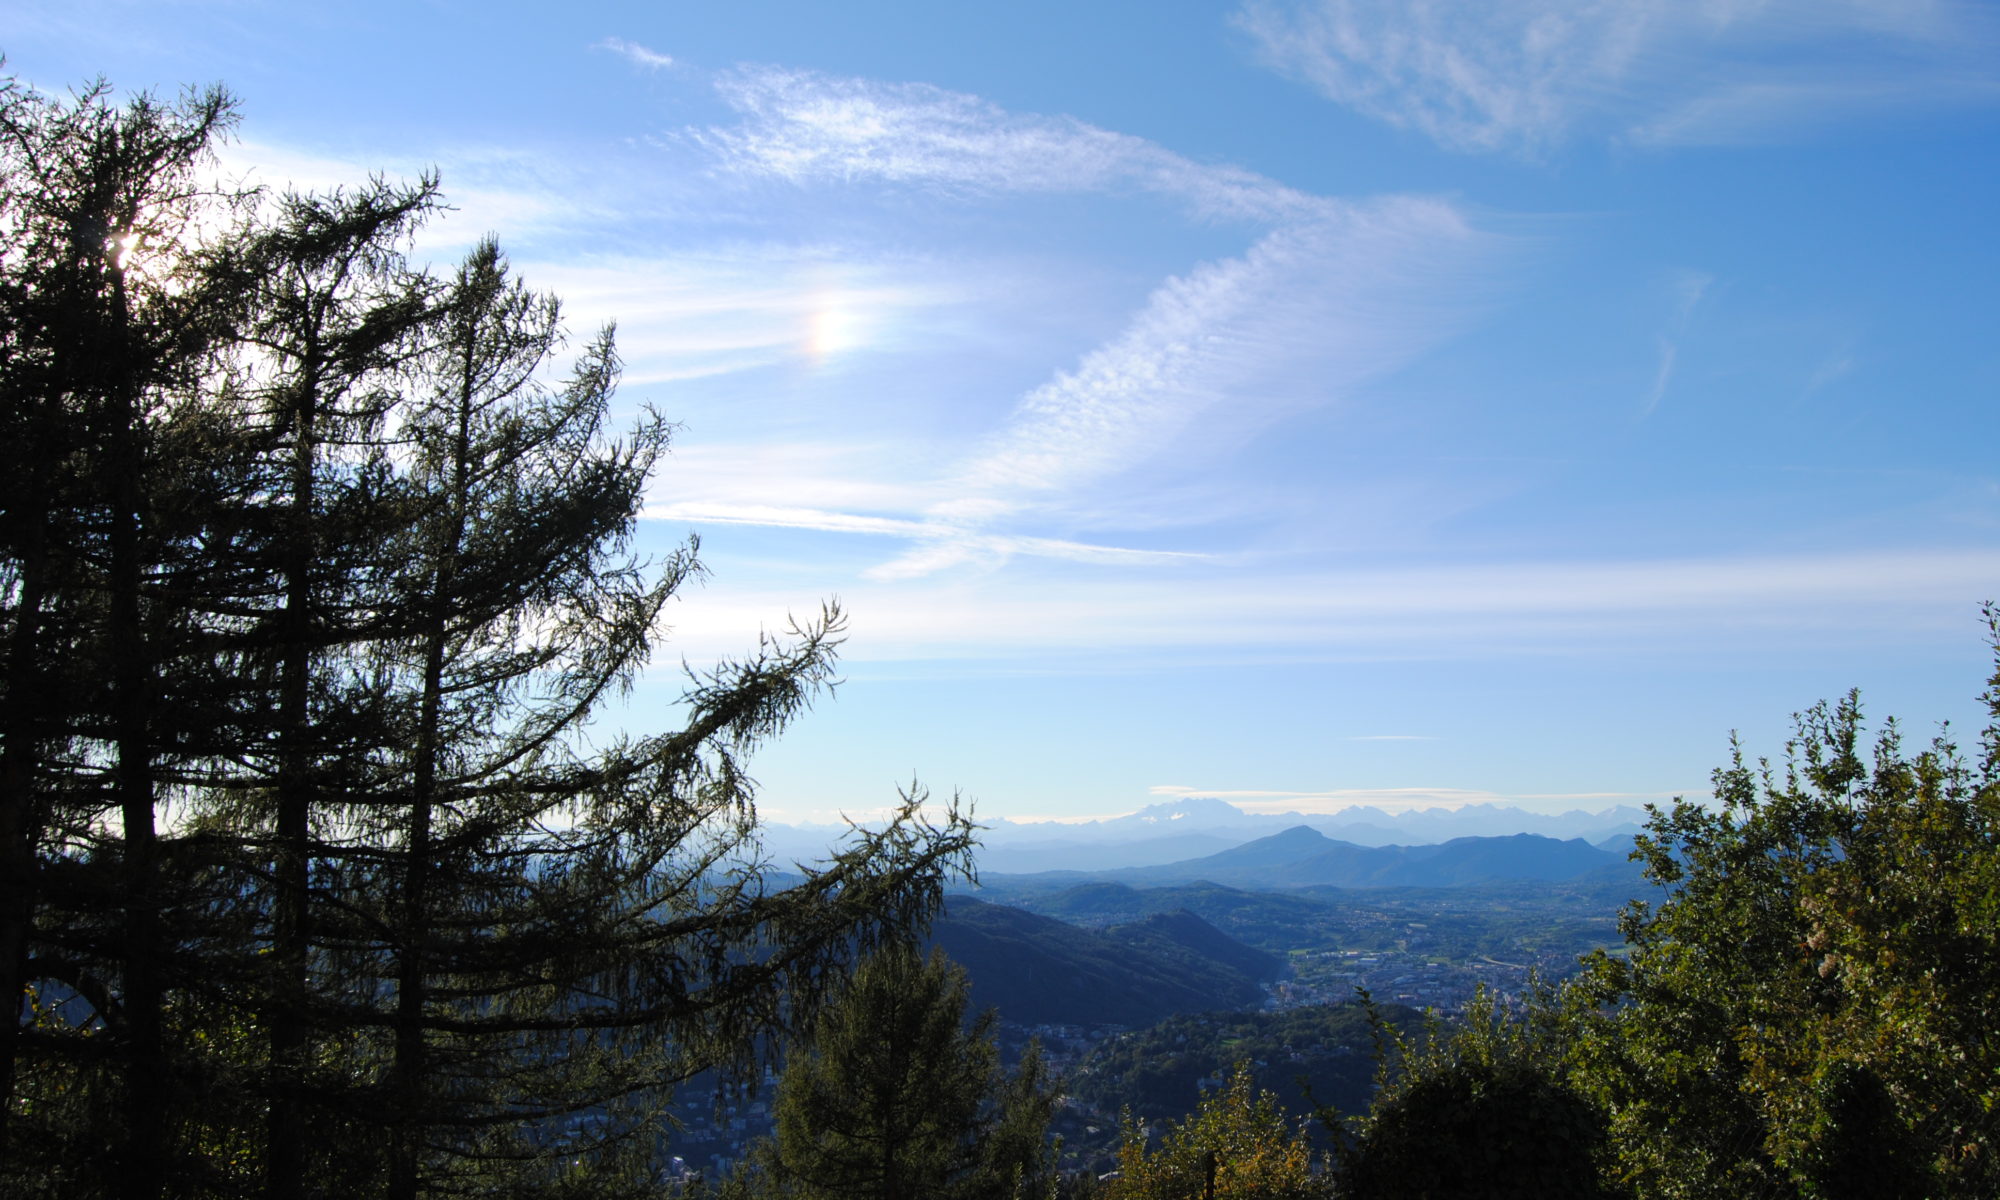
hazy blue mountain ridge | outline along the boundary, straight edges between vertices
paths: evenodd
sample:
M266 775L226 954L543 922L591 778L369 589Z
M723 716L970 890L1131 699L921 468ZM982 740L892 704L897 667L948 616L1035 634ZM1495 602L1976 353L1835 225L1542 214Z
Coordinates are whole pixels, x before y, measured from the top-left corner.
M1351 807L1332 814L1251 814L1217 798L1187 797L1157 804L1123 816L1083 822L1016 822L1001 818L984 821L977 858L982 872L1020 874L1058 870L1092 873L1113 869L1163 865L1195 860L1303 825L1344 843L1365 847L1438 845L1463 837L1492 837L1526 833L1563 840L1579 838L1597 844L1636 833L1645 814L1627 805L1598 812L1534 813L1503 805L1481 804L1390 812L1371 807ZM766 824L760 834L766 854L778 862L821 860L848 834L847 826Z
M1054 885L1099 880L1146 887L1201 881L1248 889L1326 886L1349 888L1412 887L1450 887L1509 880L1564 880L1625 867L1626 855L1596 847L1580 839L1560 840L1533 834L1517 834L1507 837L1465 837L1434 845L1366 847L1338 841L1306 826L1298 826L1211 855L1168 864L1087 871L1050 871L1015 878ZM1012 881L990 880L996 888Z

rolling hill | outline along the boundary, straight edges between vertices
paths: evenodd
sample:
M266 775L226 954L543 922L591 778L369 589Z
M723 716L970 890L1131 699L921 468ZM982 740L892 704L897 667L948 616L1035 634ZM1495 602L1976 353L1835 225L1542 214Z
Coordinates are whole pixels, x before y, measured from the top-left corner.
M1175 1013L1235 1009L1257 1004L1264 996L1257 980L1275 976L1282 966L1277 957L1241 944L1189 912L1163 913L1129 925L1094 931L1014 908L955 895L931 928L931 941L968 970L974 1008L996 1007L1004 1018L1023 1023L1146 1026Z

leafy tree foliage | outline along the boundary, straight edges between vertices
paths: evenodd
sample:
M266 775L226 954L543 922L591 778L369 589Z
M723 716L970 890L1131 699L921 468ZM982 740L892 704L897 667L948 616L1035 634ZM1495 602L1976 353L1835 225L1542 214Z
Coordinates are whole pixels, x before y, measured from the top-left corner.
M1119 1177L1106 1194L1114 1200L1308 1200L1328 1196L1325 1178L1314 1176L1309 1138L1303 1128L1293 1127L1273 1095L1257 1090L1248 1063L1239 1064L1226 1085L1204 1100L1196 1113L1167 1131L1158 1149L1148 1152L1144 1129L1128 1117L1119 1159Z
M0 496L0 995L20 998L19 1018L0 1023L0 1192L73 1196L616 1194L650 1189L653 1116L676 1082L701 1070L749 1068L787 1027L811 1020L855 958L923 923L971 843L962 816L929 824L913 791L896 819L782 889L763 870L746 759L828 685L842 621L836 609L690 681L675 731L586 739L588 722L649 660L663 604L698 567L693 542L660 564L636 558L627 545L668 428L647 412L619 436L609 428L618 361L609 330L584 344L558 382L559 307L511 282L497 245L483 243L448 280L409 267L402 248L439 200L434 180L281 198L211 194L196 181L234 109L220 92L115 105L101 86L65 101L0 84L0 432L21 461Z
M1626 954L1596 953L1561 995L1540 995L1519 1015L1477 1005L1456 1031L1403 1049L1342 1168L1345 1195L1633 1195L1650 1198L1976 1197L2000 1193L2000 1064L1991 1035L2000 1002L2000 668L1984 696L1991 718L1970 758L1944 734L1912 753L1891 721L1870 746L1856 695L1801 714L1781 764L1748 761L1739 748L1715 778L1716 807L1681 802L1653 813L1637 854L1660 893L1622 915ZM2000 664L2000 614L1986 613Z
M994 1200L1038 1194L1053 1170L1045 1134L1056 1098L1033 1046L1011 1078L1000 1072L990 1011L966 1023L969 984L964 972L934 949L927 958L908 945L890 944L862 963L812 1029L809 1043L787 1063L775 1105L776 1137L771 1176L781 1190L814 1200L861 1196L875 1200Z
M1664 894L1654 905L1636 904L1623 919L1631 957L1597 956L1575 994L1581 1025L1576 1076L1609 1114L1622 1173L1641 1196L1989 1196L2000 1192L2000 1050L1991 1033L2000 1017L2000 669L1984 695L1992 718L1970 760L1944 735L1911 754L1892 721L1869 749L1856 696L1803 713L1781 767L1746 761L1740 749L1714 779L1719 810L1681 802L1654 815L1639 852Z
M1382 1086L1356 1136L1341 1152L1338 1176L1341 1196L1364 1200L1590 1198L1608 1195L1601 1182L1608 1147L1603 1116L1563 1078L1565 1032L1545 1000L1523 1019L1512 1016L1483 988L1460 1021L1448 1030L1434 1015L1420 1034L1408 1035L1376 1017L1383 1041Z

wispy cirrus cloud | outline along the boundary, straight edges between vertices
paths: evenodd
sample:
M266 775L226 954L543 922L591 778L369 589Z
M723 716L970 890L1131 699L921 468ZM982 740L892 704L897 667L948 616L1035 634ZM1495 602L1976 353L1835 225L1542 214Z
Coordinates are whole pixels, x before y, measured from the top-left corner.
M505 229L510 248L617 221L615 201L579 185L579 168L529 151L490 145L456 145L421 159L358 153L346 148L298 146L243 139L220 144L215 172L221 179L276 194L289 190L330 194L377 175L408 184L431 172L440 177L445 204L418 231L414 247L417 257L450 260L490 232Z
M919 564L916 568L891 566L867 572L868 578L893 579L925 574L940 567L978 559L992 561L1020 555L1071 561L1116 564L1155 564L1198 561L1211 556L1196 553L1131 549L1048 538L989 534L936 520L911 520L805 508L790 508L772 505L690 502L649 508L645 515L650 519L702 524L732 524L893 537L919 542L919 548L905 557Z
M836 510L852 513L915 513L939 499L940 492L930 483L879 470L881 464L906 452L906 445L883 438L803 441L775 438L752 442L725 442L710 438L677 438L670 465L651 482L648 515L659 518L679 505L694 504L723 509L744 509L766 505L795 510Z
M1156 785L1147 789L1151 795L1173 797L1198 797L1224 799L1243 812L1262 815L1296 813L1304 815L1333 815L1352 808L1372 808L1389 814L1436 809L1456 810L1469 806L1511 806L1527 800L1543 806L1551 802L1621 802L1666 800L1678 797L1702 797L1710 794L1708 787L1644 793L1618 792L1507 794L1482 789L1413 787L1303 791L1202 789L1180 785Z
M1167 587L1154 575L1069 576L1043 571L1021 582L990 574L945 575L923 580L867 581L842 593L855 615L849 662L998 661L1077 655L1142 662L1163 654L1236 662L1350 658L1425 660L1443 655L1501 656L1672 654L1689 647L1805 645L1927 636L1965 627L1978 599L2000 590L2000 553L1990 549L1938 549L1809 555L1443 565L1257 572L1252 588L1235 562L1185 563ZM705 593L677 607L675 621L690 647L736 645L760 623L779 628L787 611L808 611L818 593L805 591Z
M713 150L730 169L814 184L873 180L962 193L1096 193L1129 190L1175 197L1202 215L1282 222L1316 211L1325 201L1237 167L1197 163L1143 139L1103 129L1069 117L1014 113L980 98L923 84L879 82L769 67L745 67L718 79L718 91L744 118L740 124L694 131L689 135Z
M1467 279L1470 266L1490 244L1451 206L1431 200L1399 198L1368 205L1339 206L1322 220L1279 227L1238 257L1206 264L1160 285L1119 335L1024 396L1005 425L949 475L954 499L932 512L972 523L994 521L1023 510L1074 507L1091 486L1151 461L1198 429L1212 446L1303 408L1335 402L1364 380L1393 368L1444 335L1457 316L1432 291L1443 278ZM916 575L964 561L930 545L880 569L887 574Z
M1714 282L1714 277L1703 272L1683 271L1677 273L1672 282L1673 308L1667 327L1656 339L1658 358L1654 377L1641 411L1641 418L1649 416L1656 410L1668 391L1677 364L1681 340L1695 311Z
M1946 0L1902 4L1881 0L1295 0L1245 0L1233 18L1268 64L1363 114L1425 134L1451 149L1540 155L1580 135L1643 144L1715 144L1760 140L1812 124L1881 109L1992 102L2000 97L2000 74L1993 68L1996 27L1991 12L1980 5Z
M674 59L668 55L649 48L641 44L616 37L606 37L596 44L594 48L612 52L637 66L650 70L666 69L674 66Z
M1503 804L1508 797L1482 789L1407 787L1399 788L1296 790L1198 788L1184 785L1153 785L1147 789L1150 795L1175 798L1194 797L1220 799L1249 814L1332 814L1353 807L1367 807L1392 812L1439 808L1455 810L1469 805Z
M1794 77L1735 81L1677 100L1655 115L1633 123L1623 134L1625 141L1639 146L1754 146L1863 121L1906 118L1943 108L1989 106L2000 102L2000 75L1977 60L1970 63L1942 62L1929 71L1903 69L1901 64L1859 70L1843 66L1787 72ZM2000 48L2000 37L1969 34L1989 58ZM1963 50L1955 48L1941 56L1955 61Z
M1199 218L1228 217L1264 228L1241 255L1199 263L1156 286L1119 333L1025 393L1006 420L935 482L947 495L920 513L923 535L909 552L869 572L875 578L900 580L970 563L992 564L1014 553L1070 552L1080 544L1064 538L1024 538L1006 526L1028 513L1077 515L1094 484L1157 459L1199 423L1211 446L1224 445L1292 412L1338 400L1347 389L1408 359L1462 321L1481 260L1498 242L1447 201L1397 196L1363 203L1307 194L1238 168L1195 163L1149 142L1066 118L1015 114L979 99L925 85L881 83L769 68L741 68L717 84L743 121L690 133L727 171L814 188L866 183L912 188L970 202L1004 193L1142 193L1168 197ZM1077 556L1088 561L1155 563L1179 558L1103 547Z
M551 288L565 298L566 310L584 322L618 321L627 383L644 384L705 377L789 363L812 364L861 348L894 349L913 314L945 311L967 302L968 291L936 263L879 254L863 258L832 245L760 243L712 245L652 256L624 255L530 264L536 285Z
M1373 204L1344 206L1323 220L1284 226L1260 239L1242 256L1205 264L1158 287L1120 335L1024 397L1007 428L958 474L970 489L1047 490L1120 469L1148 457L1206 411L1219 405L1282 408L1285 384L1271 378L1310 358L1324 370L1316 371L1312 401L1325 402L1346 386L1391 367L1437 336L1453 316L1432 292L1440 280L1462 270L1487 241L1449 204L1426 199L1398 198Z

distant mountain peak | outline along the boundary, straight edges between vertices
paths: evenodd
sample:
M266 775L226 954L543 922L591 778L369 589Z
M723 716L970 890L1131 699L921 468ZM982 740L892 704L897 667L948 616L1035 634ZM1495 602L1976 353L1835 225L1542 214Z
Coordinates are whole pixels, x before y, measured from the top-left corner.
M1225 801L1213 797L1187 796L1150 805L1116 821L1148 825L1161 825L1179 823L1190 825L1233 824L1242 822L1248 815Z

